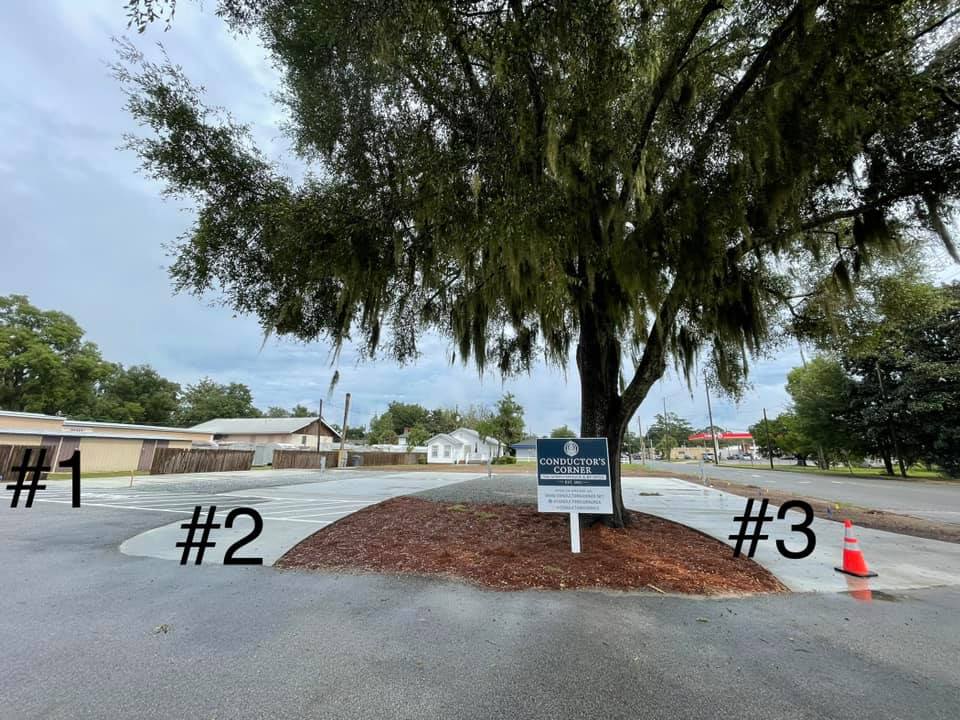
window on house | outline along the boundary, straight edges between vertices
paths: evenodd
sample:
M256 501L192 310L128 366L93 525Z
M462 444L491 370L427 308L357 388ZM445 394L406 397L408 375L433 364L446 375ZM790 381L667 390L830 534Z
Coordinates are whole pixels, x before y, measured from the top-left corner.
M302 445L306 445L307 440L307 436L306 435L302 435L301 438L301 443Z
M447 458L451 457L452 447L451 445L444 445L444 457Z
M439 445L432 445L431 448L431 456L435 458L439 457Z

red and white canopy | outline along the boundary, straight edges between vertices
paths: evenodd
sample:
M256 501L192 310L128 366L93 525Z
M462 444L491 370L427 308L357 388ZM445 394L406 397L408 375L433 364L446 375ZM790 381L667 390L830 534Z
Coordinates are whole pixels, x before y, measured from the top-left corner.
M748 432L721 432L716 434L717 440L722 441L752 440L753 436ZM697 433L688 436L688 441L709 440L713 439L713 433Z

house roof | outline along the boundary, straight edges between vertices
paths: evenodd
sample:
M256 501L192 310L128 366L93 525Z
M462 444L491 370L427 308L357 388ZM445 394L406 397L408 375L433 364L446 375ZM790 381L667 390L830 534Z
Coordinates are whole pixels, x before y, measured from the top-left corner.
M431 437L426 444L429 444L435 440L445 438L456 444L461 445L469 444L468 442L456 437L451 433L462 433L470 436L474 439L469 442L473 442L481 438L485 443L499 445L501 444L498 439L489 436L484 438L476 431L469 428L462 427L448 433L439 433Z
M315 417L267 418L218 418L204 422L188 429L192 430L226 435L237 434L294 434L320 419ZM341 436L325 421L320 421L337 439Z
M510 446L513 449L532 449L536 448L537 437L533 436L524 438Z
M189 442L189 439L174 438L167 435L154 435L146 433L134 434L121 434L105 432L79 432L68 430L48 430L47 429L0 429L0 434L7 435L14 435L52 437L57 437L69 439L110 439L133 440L160 440Z
M0 417L13 417L37 419L47 419L60 421L64 419L62 416L49 415L38 413L11 411L0 410Z
M183 428L164 426L143 425L93 421L65 420L63 425L68 428L80 428L84 427L101 428L107 429L112 428L124 428L140 430L165 431L179 432L183 433L188 432L203 432L190 428Z
M468 443L461 439L445 433L438 433L427 440L425 444L428 445L438 440L445 440L451 442L451 444L460 445L464 445Z

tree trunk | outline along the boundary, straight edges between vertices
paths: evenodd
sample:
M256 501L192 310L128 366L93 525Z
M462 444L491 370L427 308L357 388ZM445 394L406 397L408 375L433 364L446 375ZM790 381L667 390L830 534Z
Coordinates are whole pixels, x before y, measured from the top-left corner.
M618 340L598 327L594 317L585 313L581 318L580 336L576 355L581 387L581 422L580 433L582 437L604 437L608 440L613 510L612 518L605 515L604 520L615 527L624 527L628 521L622 497L620 463L622 440L628 418L624 418L619 390L620 362L620 345Z
M882 453L882 458L884 463L885 471L886 475L894 476L895 473L893 465L892 458L891 454L885 449Z

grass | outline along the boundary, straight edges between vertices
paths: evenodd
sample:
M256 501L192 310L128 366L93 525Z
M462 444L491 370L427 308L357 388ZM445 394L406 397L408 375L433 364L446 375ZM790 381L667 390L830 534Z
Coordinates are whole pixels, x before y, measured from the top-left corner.
M149 471L139 470L134 471L116 471L94 472L81 472L81 479L107 478L112 477L128 477L131 475L138 476L149 475ZM71 472L57 472L48 474L46 479L55 480L69 480L72 476Z
M825 470L812 465L804 466L775 464L773 470L778 471L812 474L832 477L837 476L867 478L904 479L898 474L894 476L888 476L883 468L871 468L854 466L852 475L848 467L835 467ZM932 479L947 480L951 479L937 471L919 467L908 468L908 479ZM720 467L728 467L740 469L770 470L769 463L758 461L754 464L732 463L722 463Z

